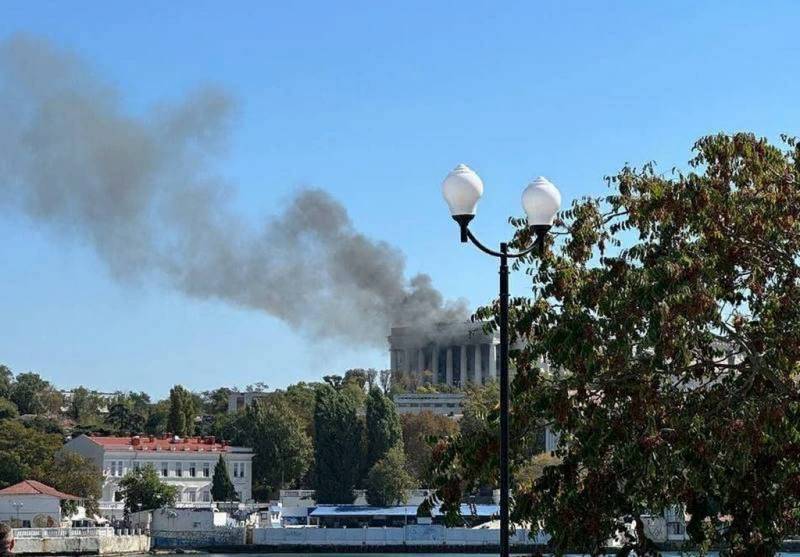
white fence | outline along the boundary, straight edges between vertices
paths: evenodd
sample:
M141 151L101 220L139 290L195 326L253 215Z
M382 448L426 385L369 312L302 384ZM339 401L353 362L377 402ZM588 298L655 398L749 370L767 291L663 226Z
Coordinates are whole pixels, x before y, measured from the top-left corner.
M461 546L500 545L499 529L489 529L447 528L437 525L411 525L404 527L324 528L256 528L253 534L253 543L260 545L339 545L346 546L369 545L373 546L390 545L430 545ZM539 534L534 538L530 538L528 530L519 529L509 538L512 545L537 544L545 544L549 538L545 535Z
M13 529L14 537L18 539L49 538L84 537L106 537L114 535L114 529L110 527L84 527L82 528L29 528Z

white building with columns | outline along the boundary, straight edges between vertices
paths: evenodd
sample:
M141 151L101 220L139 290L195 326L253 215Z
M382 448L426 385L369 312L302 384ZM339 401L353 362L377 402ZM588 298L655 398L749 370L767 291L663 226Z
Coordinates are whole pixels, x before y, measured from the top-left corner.
M481 384L497 378L499 353L499 333L485 333L480 323L465 322L440 324L425 330L409 327L393 327L388 338L390 349L390 368L393 372L428 375L432 383L460 387L465 387L468 383Z
M126 473L149 464L154 467L162 481L179 487L178 506L197 507L210 506L213 473L220 456L225 460L228 472L241 502L252 500L252 448L231 446L212 437L197 437L183 438L164 436L103 437L81 435L67 442L64 448L90 459L102 470L104 481L101 499L99 503L101 514L107 518L119 518L123 515L124 502L121 498L119 483Z

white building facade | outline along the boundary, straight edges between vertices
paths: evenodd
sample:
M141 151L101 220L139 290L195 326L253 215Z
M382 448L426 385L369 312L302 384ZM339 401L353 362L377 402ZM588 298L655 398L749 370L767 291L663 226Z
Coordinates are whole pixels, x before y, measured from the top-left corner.
M463 414L463 403L466 396L462 393L405 393L393 395L393 401L399 414L419 414L423 412L430 412L434 414L446 416L454 418L460 418Z
M431 383L458 387L463 387L470 383L481 384L497 378L499 367L499 334L484 332L481 323L466 322L441 324L424 330L410 327L393 327L388 338L390 349L390 369L395 373L428 374Z
M16 484L0 490L0 523L10 524L14 528L47 528L60 527L62 518L61 511L61 500L79 500L74 496L63 493L51 487L34 480L25 480Z
M211 507L211 489L214 470L221 455L226 463L229 475L240 500L244 502L252 500L252 449L232 446L217 441L214 437L191 438L139 436L127 437L99 437L82 435L67 442L65 449L75 452L91 460L102 470L104 481L101 499L99 503L101 514L108 519L122 517L124 505L119 486L120 480L130 471L151 464L164 482L179 488L178 506L191 507Z

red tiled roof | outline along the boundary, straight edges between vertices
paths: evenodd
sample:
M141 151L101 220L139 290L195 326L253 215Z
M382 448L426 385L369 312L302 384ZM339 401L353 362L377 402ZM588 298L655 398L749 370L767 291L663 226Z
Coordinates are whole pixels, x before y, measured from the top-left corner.
M179 452L188 451L192 452L206 451L227 452L229 448L228 444L221 443L212 438L190 437L176 440L172 437L165 438L144 436L130 437L100 436L87 436L91 441L106 449L113 450L170 451Z
M53 488L35 480L23 480L23 481L8 487L0 489L0 496L7 495L43 495L55 497L64 500L79 500L80 498L75 496L63 493Z

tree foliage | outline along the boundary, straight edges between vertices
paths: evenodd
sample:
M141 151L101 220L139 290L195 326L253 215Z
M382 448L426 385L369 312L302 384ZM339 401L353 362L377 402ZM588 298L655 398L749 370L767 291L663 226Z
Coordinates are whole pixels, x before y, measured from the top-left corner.
M140 434L144 431L147 420L145 414L135 409L130 401L126 400L117 400L109 405L105 421L109 425L119 434L130 435Z
M458 430L458 424L451 418L426 411L418 414L406 414L401 417L401 421L403 436L403 447L405 455L406 469L419 487L428 487L431 481L430 472L432 448L432 440L456 434Z
M329 384L317 388L314 419L315 439L315 464L314 483L317 503L351 503L354 499L353 491L360 477L362 449L362 426L357 416L357 404L353 397L343 388L337 389Z
M36 478L44 483L48 484L65 493L82 498L80 504L85 507L87 515L99 514L99 506L98 502L102 495L102 486L103 478L102 471L89 459L70 451L60 450L53 457L46 469L47 478ZM77 511L78 501L62 501L62 507L66 515L70 515Z
M27 427L16 420L2 420L0 424L0 489L27 479L37 480L69 494L84 498L86 507L89 512L97 512L97 502L101 494L102 473L91 461L79 455L62 450L62 437L57 434L44 433L34 428ZM74 511L75 505L66 501L66 512Z
M14 377L13 373L10 368L4 365L0 364L0 398L9 398Z
M198 407L194 395L179 384L170 389L169 408L169 412L167 421L167 425L169 432L182 437L188 437L194 434L195 419L197 414Z
M222 502L238 500L238 496L227 469L227 463L221 454L213 472L211 494L213 500Z
M53 460L55 453L62 447L62 439L59 435L44 433L32 428L27 427L17 420L2 420L0 424L0 489L26 479L35 479L44 478L45 483L52 482L47 477L47 464Z
M288 485L294 484L303 477L311 465L313 454L310 438L305 432L302 422L294 413L288 402L281 395L260 400L255 400L245 411L240 421L241 427L236 443L253 448L254 453L253 466L253 480L256 490L263 489L266 495L273 494Z
M366 467L369 471L377 462L385 457L389 450L397 446L402 449L402 429L399 416L393 401L376 387L370 390L366 403L366 443Z
M88 419L95 418L98 414L103 402L97 394L82 386L71 390L70 398L67 402L67 415L72 419L76 421L85 421Z
M5 398L0 398L0 420L15 418L19 416L18 410L15 404L9 400Z
M785 535L800 528L800 408L797 382L800 351L800 147L788 138L783 149L747 134L707 136L696 143L689 171L663 176L651 164L639 169L627 166L607 181L611 192L603 199L580 199L560 216L555 249L547 249L540 259L520 262L532 279L535 298L513 298L511 304L512 338L524 339L524 347L512 355L518 370L512 386L512 457L515 470L529 462L530 435L544 422L561 434L556 463L544 467L538 480L515 484L514 520L540 522L553 537L554 547L595 553L622 525L622 517L679 504L690 513L689 536L699 546L719 545L734 555L768 555L774 553ZM451 510L460 493L497 474L496 438L459 436L437 448L437 488ZM478 312L477 317L497 322L497 303ZM642 553L645 544L640 528L630 541ZM521 225L515 243L525 245L531 233ZM537 364L543 357L549 361L551 373Z
M126 513L136 512L140 510L150 510L175 505L178 495L178 487L162 482L154 466L149 463L138 469L130 470L120 481L119 485L121 494L124 499Z
M414 488L414 481L405 469L405 458L402 448L398 446L394 446L378 461L370 469L366 483L366 497L368 504L376 506L389 506L406 502L406 490Z
M57 411L60 405L60 397L51 384L36 373L19 373L11 385L9 398L17 407L20 414L42 414L49 411Z

